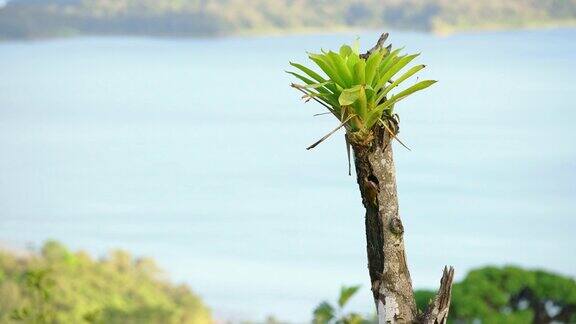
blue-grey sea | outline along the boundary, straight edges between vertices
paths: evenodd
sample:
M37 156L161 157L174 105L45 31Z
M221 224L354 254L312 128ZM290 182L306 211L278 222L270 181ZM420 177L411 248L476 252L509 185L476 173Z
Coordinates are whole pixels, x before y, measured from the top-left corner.
M334 117L313 115L323 111L319 104L301 102L299 94L289 87L288 60L306 61L305 51L334 48L359 36L364 49L371 46L379 36L375 30L361 33L207 39L90 38L0 43L0 243L13 247L39 246L45 239L54 238L73 248L101 255L113 248L127 249L135 255L154 257L171 280L188 283L207 302L218 318L258 320L270 314L297 323L311 318L311 311L322 299L335 299L341 285L363 284L360 294L352 300L351 309L367 313L372 312L365 253L363 210L354 176L348 176L344 138L340 132L310 152L304 148L338 125ZM391 42L409 52L423 52L417 61L429 65L422 77L440 80L435 86L395 106L401 117L401 138L412 150L395 146L400 205L406 231L407 256L415 287L436 288L444 264L455 265L458 280L470 269L489 264L543 268L575 277L576 271L576 29L549 29L545 30L466 33L444 36L407 32L392 32Z

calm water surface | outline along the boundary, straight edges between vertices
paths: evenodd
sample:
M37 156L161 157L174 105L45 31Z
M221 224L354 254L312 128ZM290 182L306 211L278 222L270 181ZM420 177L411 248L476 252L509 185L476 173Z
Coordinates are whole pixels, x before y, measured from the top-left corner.
M329 117L312 117L322 107L300 103L298 94L288 87L291 78L283 72L290 59L305 61L304 51L332 47L355 40L355 34L332 35L202 40L169 40L122 38L94 38L0 44L0 241L12 246L40 245L47 238L55 238L76 249L84 249L99 255L118 247L156 258L171 279L189 283L222 318L260 319L269 313L290 321L309 320L312 308L322 299L335 298L341 284L363 284L362 294L354 300L352 307L363 312L371 310L363 233L363 211L354 177L347 176L345 147L341 133L310 152L303 149L338 124ZM401 137L413 150L396 147L401 211L405 220L408 259L416 287L436 287L443 265L454 264L460 278L471 268L491 264L512 264L543 268L576 276L576 104L576 30L535 31L467 34L443 37L414 33L393 33L393 43L424 54L418 60L430 66L425 76L441 80L430 91L407 100L397 107L402 119ZM364 45L372 45L378 34L369 32L360 35Z

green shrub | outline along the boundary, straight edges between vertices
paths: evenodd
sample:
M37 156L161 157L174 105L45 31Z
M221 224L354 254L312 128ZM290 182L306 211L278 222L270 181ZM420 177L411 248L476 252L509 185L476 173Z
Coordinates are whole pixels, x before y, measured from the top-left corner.
M28 323L181 323L201 324L212 322L210 312L198 297L185 286L175 286L160 279L161 274L151 259L134 259L125 251L114 251L107 257L100 260L94 260L84 252L73 253L57 242L49 241L42 248L40 254L23 257L18 257L7 252L0 252L0 319L0 323L9 323L21 321Z

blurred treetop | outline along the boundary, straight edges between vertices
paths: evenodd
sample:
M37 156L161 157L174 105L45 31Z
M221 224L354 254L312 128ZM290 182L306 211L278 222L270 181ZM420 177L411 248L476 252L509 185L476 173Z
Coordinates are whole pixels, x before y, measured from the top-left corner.
M38 255L20 256L0 251L0 323L178 323L203 324L212 322L210 312L198 297L185 286L173 285L164 281L158 268L152 260L146 258L134 259L125 251L115 251L100 260L94 260L85 252L73 253L57 242L51 241L45 244Z
M462 281L453 285L452 302L450 313L450 319L456 323L516 323L520 324L529 323L576 323L576 281L572 278L541 270L529 270L511 266L504 267L487 267L474 270L468 273ZM419 308L423 308L433 295L433 291L421 290L416 292L416 297Z

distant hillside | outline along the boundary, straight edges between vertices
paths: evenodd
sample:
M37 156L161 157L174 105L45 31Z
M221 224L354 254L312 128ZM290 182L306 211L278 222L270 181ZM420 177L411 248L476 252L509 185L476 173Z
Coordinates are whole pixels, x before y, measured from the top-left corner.
M0 11L0 37L11 39L53 37L83 34L112 34L184 36L208 36L247 33L261 33L359 27L378 27L385 26L394 28L440 32L448 32L457 30L504 28L516 28L549 25L576 25L576 0L402 0L183 0L11 0Z

